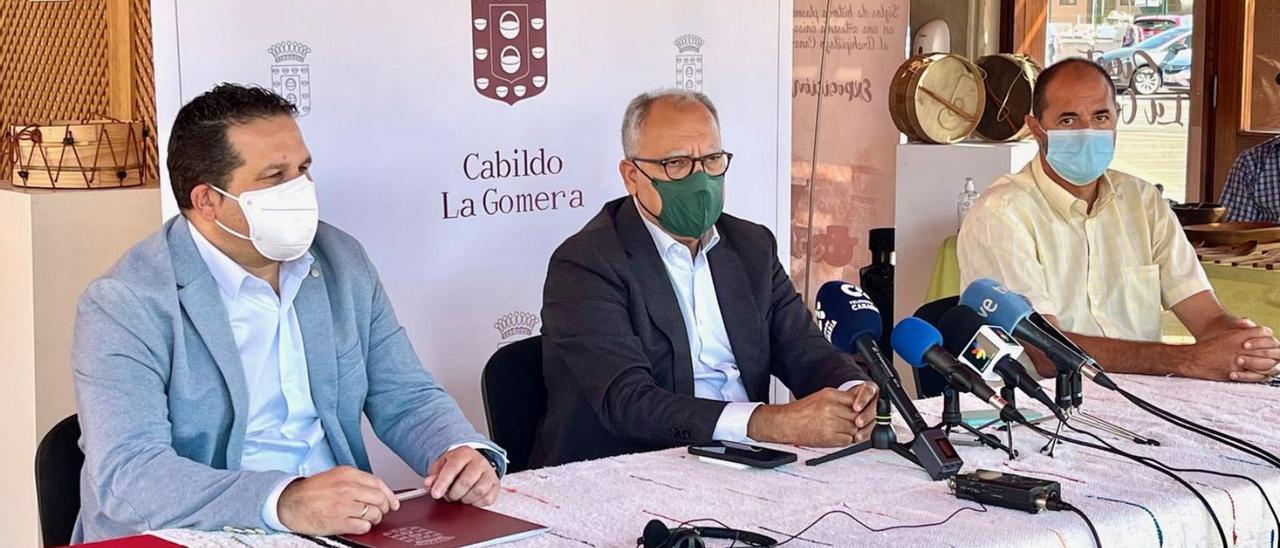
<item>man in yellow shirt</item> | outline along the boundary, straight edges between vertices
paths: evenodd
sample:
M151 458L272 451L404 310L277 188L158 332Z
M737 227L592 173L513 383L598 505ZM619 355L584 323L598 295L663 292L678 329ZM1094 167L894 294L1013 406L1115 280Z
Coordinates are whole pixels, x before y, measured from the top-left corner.
M1176 218L1158 190L1145 181L1107 168L1113 158L1117 112L1114 87L1105 70L1088 60L1066 59L1044 70L1037 82L1029 124L1042 152L1020 172L1003 177L981 196L962 227L957 245L963 285L982 277L994 279L1028 298L1034 307L1107 368L1113 372L1180 376L1259 383L1280 374L1280 346L1271 329L1232 315L1221 306ZM1160 344L1162 311L1170 308L1198 341L1193 345ZM1051 377L1055 368L1037 352L1032 355L1039 373Z

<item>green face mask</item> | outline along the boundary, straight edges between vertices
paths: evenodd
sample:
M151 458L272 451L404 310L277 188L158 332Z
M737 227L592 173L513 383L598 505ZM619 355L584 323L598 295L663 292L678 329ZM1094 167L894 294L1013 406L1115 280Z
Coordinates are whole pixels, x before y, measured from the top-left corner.
M699 238L716 223L723 210L723 175L714 177L710 176L704 171L694 171L683 179L667 181L649 179L663 201L661 215L655 215L663 228L676 235L689 238Z

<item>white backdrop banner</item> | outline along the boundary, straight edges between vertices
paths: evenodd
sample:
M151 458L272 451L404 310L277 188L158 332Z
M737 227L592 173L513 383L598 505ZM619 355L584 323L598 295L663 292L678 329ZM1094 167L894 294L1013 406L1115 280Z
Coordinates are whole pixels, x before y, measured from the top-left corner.
M780 257L788 263L791 48L791 0L652 0L644 2L580 0L377 1L373 2L221 0L169 0L152 4L159 128L163 162L169 127L180 105L220 82L254 83L275 89L299 106L299 122L313 156L322 217L363 242L425 367L457 398L470 421L486 430L479 378L486 360L502 345L539 332L541 297L547 262L555 247L597 213L606 201L625 194L616 166L622 155L619 130L626 102L639 92L672 86L705 91L720 109L724 147L736 155L727 180L727 211L769 226L779 235ZM368 436L378 473L399 484L407 483L406 469ZM165 196L166 216L178 213L171 195Z

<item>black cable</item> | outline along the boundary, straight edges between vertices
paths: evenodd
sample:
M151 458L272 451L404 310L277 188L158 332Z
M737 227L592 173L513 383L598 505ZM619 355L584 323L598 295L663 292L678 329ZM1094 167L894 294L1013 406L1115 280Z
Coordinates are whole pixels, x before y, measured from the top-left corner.
M1140 458L1153 462L1172 471L1188 473L1199 473L1245 480L1257 488L1269 510L1277 527L1277 531L1280 531L1280 517L1262 485L1252 478L1242 475L1212 470L1193 468L1181 468L1173 467L1153 457L1136 455ZM1091 437L1103 444L1115 450L1115 447L1094 433L1068 425L1069 429Z
M1125 397L1140 408L1181 428L1201 435L1224 444L1267 462L1267 463L1280 468L1280 458L1246 441L1202 425L1163 409L1143 399L1129 393L1121 392Z
M970 511L978 513L986 513L989 509L979 502L979 508L966 506L958 509L944 519L934 523L922 524L900 525L881 528L875 528L868 525L855 516L843 510L832 510L820 516L799 532L793 535L774 546L780 546L795 540L829 516L834 515L842 515L851 519L857 524L871 532L876 533L902 529L918 529L939 526L946 524L959 514L965 511Z
M1091 519L1080 509L1064 501L1059 500L1057 501L1050 501L1046 508L1050 510L1060 510L1072 512L1078 515L1086 524L1093 538L1097 548L1102 548L1102 544L1099 533Z
M1228 540L1221 522L1208 501L1201 492L1188 482L1173 472L1162 466L1145 461L1143 458L1118 449L1070 438L1059 434L1055 435L1042 428L1029 422L1020 423L1041 435L1051 439L1055 437L1063 441L1077 445L1113 454L1127 458L1170 477L1194 494L1210 514L1224 547L1231 546ZM1068 428L1072 428L1068 423Z
M1275 467L1280 468L1280 457L1244 440L1202 425L1161 408L1121 388L1118 392L1136 406L1183 429L1200 435L1229 446L1250 455L1263 460Z

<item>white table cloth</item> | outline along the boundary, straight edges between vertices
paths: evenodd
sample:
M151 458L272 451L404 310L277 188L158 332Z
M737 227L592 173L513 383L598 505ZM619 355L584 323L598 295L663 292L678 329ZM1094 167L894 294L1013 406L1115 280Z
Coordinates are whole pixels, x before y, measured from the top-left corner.
M730 526L758 531L784 541L830 510L844 510L874 528L938 522L961 508L978 508L978 504L954 498L945 481L931 482L924 472L888 451L873 451L810 468L803 461L831 450L778 446L799 454L799 462L772 470L738 470L698 461L683 448L605 459L513 474L504 480L504 492L493 510L547 525L552 531L512 546L633 546L648 520L660 519L670 526L690 519L713 518ZM1015 430L1016 460L989 448L956 445L968 471L984 468L1060 481L1064 499L1085 511L1098 527L1104 547L1219 546L1220 542L1207 511L1193 495L1170 478L1121 457L1063 443L1052 459L1038 452L1046 439L1021 428ZM1082 520L1069 512L1048 512L1036 515L990 506L986 512L965 510L943 525L878 533L869 531L843 515L830 515L791 543L796 546L1088 547L1093 542ZM1118 384L1160 406L1280 454L1280 387L1117 375ZM1121 449L1157 458L1174 467L1211 469L1248 476L1261 483L1274 503L1280 504L1280 470L1232 449L1174 427L1135 408L1116 394L1091 384L1086 387L1084 409L1160 441L1161 447L1142 446L1098 433ZM1234 546L1277 547L1275 524L1257 488L1243 480L1187 472L1184 476L1209 499ZM157 535L187 544L222 546L316 546L290 536L252 537L164 530ZM931 424L939 419L941 398L916 402ZM983 404L967 394L962 401L965 409L980 409ZM1020 407L1043 410L1029 398L1020 397ZM906 431L895 417L899 433Z

